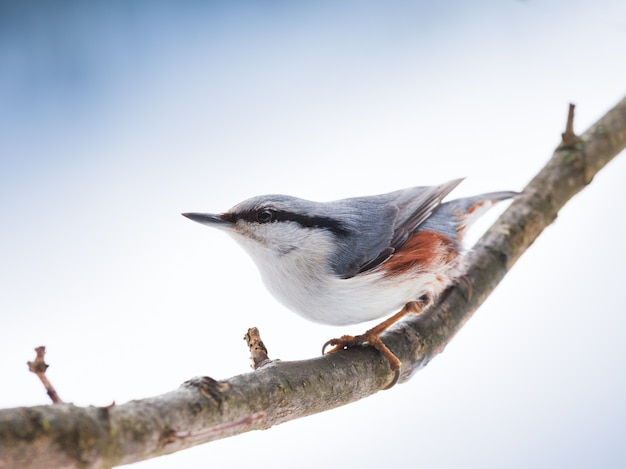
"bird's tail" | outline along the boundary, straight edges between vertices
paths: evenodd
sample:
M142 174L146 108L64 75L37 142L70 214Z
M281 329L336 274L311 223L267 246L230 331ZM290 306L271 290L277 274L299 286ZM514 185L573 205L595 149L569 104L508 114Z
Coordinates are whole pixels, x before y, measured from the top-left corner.
M464 231L489 209L494 206L497 202L517 197L519 193L511 191L500 191L464 198L457 199L441 204L425 222L420 227L420 229L431 230L443 233L454 239L461 241Z

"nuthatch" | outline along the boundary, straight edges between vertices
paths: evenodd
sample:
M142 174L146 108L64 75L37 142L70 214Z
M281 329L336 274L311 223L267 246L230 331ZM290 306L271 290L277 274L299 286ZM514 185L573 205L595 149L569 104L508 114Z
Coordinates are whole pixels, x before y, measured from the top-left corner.
M223 214L183 213L190 220L225 230L242 246L255 262L269 291L285 306L312 321L334 325L355 324L379 318L398 310L396 314L363 334L333 339L324 344L322 353L331 345L333 352L344 348L366 343L376 348L388 360L395 377L387 388L394 385L399 378L401 363L380 339L380 335L391 325L408 313L419 313L445 288L463 276L465 269L464 257L461 243L464 232L469 225L496 202L516 196L515 192L495 192L442 203L442 199L460 183L462 178L436 186L416 187L379 195L360 197L320 203L283 195L258 196L244 201Z

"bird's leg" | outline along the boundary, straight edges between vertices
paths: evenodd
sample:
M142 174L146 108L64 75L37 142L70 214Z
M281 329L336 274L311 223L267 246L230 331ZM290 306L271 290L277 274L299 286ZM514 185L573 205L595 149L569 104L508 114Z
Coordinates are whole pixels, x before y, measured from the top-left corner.
M417 301L407 303L400 311L379 324L360 335L355 336L345 335L339 338L331 339L324 344L322 350L322 354L331 353L344 349L360 345L366 343L378 350L388 361L391 369L394 373L394 377L390 383L383 389L388 389L394 386L397 382L400 376L400 372L401 362L387 346L383 342L380 337L383 332L407 314L412 313L418 314L423 311L424 307L428 304L429 298L425 295ZM334 347L327 352L326 351L327 347Z

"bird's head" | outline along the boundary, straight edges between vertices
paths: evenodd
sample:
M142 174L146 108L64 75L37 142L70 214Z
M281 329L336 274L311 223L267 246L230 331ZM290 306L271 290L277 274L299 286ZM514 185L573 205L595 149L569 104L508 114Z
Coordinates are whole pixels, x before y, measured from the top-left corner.
M316 253L322 257L330 255L336 240L347 234L347 228L338 216L333 216L331 207L323 204L284 195L269 195L255 197L240 203L222 214L198 213L183 213L184 216L194 221L223 230L233 236L257 262L268 255L282 256L292 253L304 251L309 254Z

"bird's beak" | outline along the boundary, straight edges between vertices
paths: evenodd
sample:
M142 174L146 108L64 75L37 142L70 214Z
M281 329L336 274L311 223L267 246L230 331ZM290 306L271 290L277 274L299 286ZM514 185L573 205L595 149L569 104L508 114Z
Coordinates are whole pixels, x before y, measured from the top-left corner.
M233 225L233 221L222 215L218 214L196 213L182 213L182 215L196 222L206 225L218 228L227 228Z

